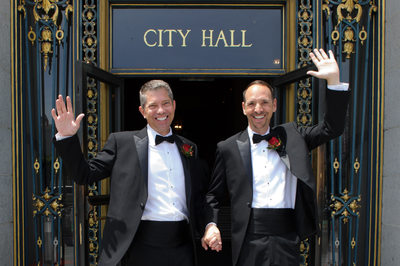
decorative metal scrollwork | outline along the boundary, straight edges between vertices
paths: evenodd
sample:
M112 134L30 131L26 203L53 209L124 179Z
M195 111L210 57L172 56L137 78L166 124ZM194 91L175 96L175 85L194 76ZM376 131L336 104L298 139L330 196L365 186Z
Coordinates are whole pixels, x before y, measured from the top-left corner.
M359 195L355 197L351 197L347 189L344 189L342 196L338 197L333 195L331 195L331 199L332 203L330 206L332 209L331 216L341 216L343 223L347 223L350 215L355 216L359 216L359 214L358 210L360 207L359 203L361 200L361 195Z
M97 48L97 8L96 1L86 0L82 4L82 15L83 13L81 24L83 36L81 36L82 50L82 57L85 62L97 65ZM96 156L99 147L98 142L98 109L99 92L96 80L88 77L87 84L87 118L88 126L87 139L88 157L91 158ZM100 206L92 206L88 213L88 222L89 260L90 265L97 265L99 248L100 232L99 228L100 224L98 218L100 211ZM96 183L88 186L89 195L98 195L100 188Z
M28 33L28 38L31 42L31 43L33 46L36 39L36 34L33 30L31 26L30 25L30 29Z
M49 57L52 53L53 55L52 44L53 39L52 36L52 32L49 27L44 27L41 32L41 38L39 38L39 40L41 43L41 52L44 56L44 70L46 70L48 62Z
M311 60L309 54L312 50L314 43L313 32L312 28L314 19L312 1L310 0L299 0L297 12L298 19L297 30L298 33L297 38L297 67L300 68L309 64ZM296 121L298 125L304 127L309 126L313 123L312 110L312 100L313 94L311 80L312 79L309 78L298 81L296 88L296 99L297 103L296 114ZM308 265L308 261L310 250L310 243L308 239L301 242L301 246L300 250L301 254L301 265Z
M46 216L53 215L61 217L62 213L63 204L59 203L62 201L62 194L58 195L50 195L51 190L47 187L44 194L39 196L35 195L32 196L33 204L33 205L36 209L32 212L34 216L39 215L44 215Z
M312 5L310 0L303 1L299 1L299 7L297 11L298 17L298 23L297 27L299 32L297 38L298 56L297 65L299 68L305 66L310 63L311 59L309 55L313 47L313 30L312 32L313 18L314 18L313 13ZM311 82L309 78L299 81L297 88L297 124L301 126L310 126L313 122L311 109L312 97L313 95L311 86Z
M41 236L39 236L36 242L38 247L41 248L42 246L42 241L40 237Z
M36 174L40 173L39 172L40 166L40 164L37 158L36 157L34 164L33 164Z
M335 160L333 164L333 167L335 171L335 174L337 174L340 167L340 164L337 158L335 158Z
M24 132L23 139L23 154L28 158L24 162L24 176L22 184L22 191L32 196L28 201L32 208L23 208L25 212L32 211L22 226L29 225L31 237L24 239L24 246L34 244L25 242L34 240L36 250L19 256L26 256L26 264L33 265L39 265L44 264L45 260L52 261L51 265L60 265L64 258L63 247L58 241L64 239L63 230L74 230L66 225L64 218L73 219L70 211L73 207L68 195L74 192L69 190L71 181L63 179L61 161L57 157L51 138L55 133L54 126L49 119L51 104L57 94L72 95L71 78L69 74L72 70L70 57L72 49L72 38L66 38L72 35L72 21L67 21L74 10L69 0L18 0L18 13L16 26L19 33L15 38L20 51L17 52L18 62L23 62L18 68L18 78L21 82L21 106ZM44 258L43 254L51 254L53 259Z
M346 128L343 135L330 143L330 158L332 169L329 179L331 200L329 204L331 213L330 230L330 236L338 242L336 250L332 242L330 264L342 263L349 265L356 264L360 260L366 264L369 264L361 258L360 254L367 244L360 242L359 237L361 225L367 223L359 214L360 210L367 211L367 206L361 206L361 194L371 190L366 174L374 167L362 163L366 161L364 156L371 156L370 151L366 151L371 143L370 128L375 126L368 114L373 112L368 98L375 94L379 94L369 80L375 68L374 58L376 51L375 44L380 37L376 34L371 34L377 30L376 14L377 8L375 0L324 0L322 7L324 17L325 41L326 47L334 52L341 71L341 78L352 85L351 107L348 112Z
M37 22L41 20L47 21L51 19L56 26L59 12L59 8L57 4L54 3L59 1L55 0L35 0L35 5L33 11L34 17L36 21Z
M301 260L300 265L308 265L308 260L310 252L310 246L309 239L305 239L304 241L301 241L300 246L300 254Z
M59 46L64 37L64 31L61 26L60 10L65 9L65 16L67 20L70 15L73 11L73 7L68 0L40 0L28 1L23 0L21 4L18 7L18 11L26 16L26 5L33 5L32 12L35 24L39 24L35 32L31 26L27 36L33 45L36 40L40 42L40 51L43 56L43 69L46 71L49 61L52 56L55 44L52 40L57 39ZM41 36L37 40L36 36Z
M359 24L362 20L364 14L363 10L363 6L369 5L370 9L369 13L373 12L376 8L375 4L371 1L349 0L335 1L329 0L325 0L323 5L323 9L326 13L329 18L332 14L329 5L331 5L333 9L336 5L336 12L333 13L336 14L336 24L331 34L331 38L334 44L337 44L338 40L342 42L342 51L346 56L346 58L350 58L351 54L355 54L355 44L359 39L362 45L364 42L367 38L368 34L363 26L359 29L360 25Z
M360 164L358 160L358 158L356 158L356 160L354 164L354 169L356 174L357 174L360 168Z

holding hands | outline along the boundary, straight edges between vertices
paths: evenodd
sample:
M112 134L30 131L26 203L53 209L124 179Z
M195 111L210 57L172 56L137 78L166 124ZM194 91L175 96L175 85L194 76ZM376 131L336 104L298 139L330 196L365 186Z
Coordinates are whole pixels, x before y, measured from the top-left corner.
M84 116L83 112L77 116L76 120L75 117L72 106L70 97L68 95L66 98L66 106L61 95L60 94L56 102L56 107L57 111L53 108L51 112L52 116L54 120L57 131L60 136L71 136L75 135L78 130L80 126L80 123Z
M222 250L222 244L220 232L218 228L215 224L208 224L206 228L204 235L201 240L201 244L204 249L208 250L209 246L212 250L214 250L218 252Z

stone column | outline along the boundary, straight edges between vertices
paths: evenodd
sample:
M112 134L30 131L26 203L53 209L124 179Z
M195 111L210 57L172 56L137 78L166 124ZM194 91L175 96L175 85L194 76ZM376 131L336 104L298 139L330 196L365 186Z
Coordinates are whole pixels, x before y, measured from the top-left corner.
M381 265L400 265L400 170L399 166L400 160L400 95L400 31L398 30L400 26L400 1L386 1L385 58L385 77L384 136L384 154L383 177L383 196L381 254Z
M0 64L0 145L1 149L0 164L0 251L1 265L13 265L13 207L12 172L12 143L11 112L12 108L11 97L11 61L10 37L6 36L11 36L10 31L10 5L11 1L0 1L0 37Z

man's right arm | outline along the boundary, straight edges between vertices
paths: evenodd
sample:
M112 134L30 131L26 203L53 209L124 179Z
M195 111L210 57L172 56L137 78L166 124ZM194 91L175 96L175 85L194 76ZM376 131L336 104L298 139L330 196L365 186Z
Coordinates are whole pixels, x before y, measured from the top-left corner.
M66 168L69 173L77 184L90 184L110 175L113 163L115 150L115 143L114 138L109 138L106 145L104 146L103 151L99 153L97 157L87 162L84 157L79 140L76 134L79 129L84 114L79 114L76 119L73 110L71 100L69 96L66 97L66 102L65 104L63 98L60 94L56 101L56 109L53 108L51 112L57 131L57 133L53 140L55 146L58 153L61 157Z
M212 250L219 251L222 249L222 242L220 232L217 226L218 220L218 215L220 208L221 203L223 198L226 193L226 185L225 166L222 154L219 147L217 147L216 158L210 184L207 195L206 194L207 202L206 220L208 223L204 235L202 239L202 244L203 248L207 250L209 246Z
M81 150L81 146L77 135L72 136L58 141L54 138L53 141L58 154L61 156L63 164L68 172L77 184L91 184L94 182L98 181L111 175L113 164L115 157L115 141L113 135L110 136L102 151L98 153L96 157L88 161L85 158Z

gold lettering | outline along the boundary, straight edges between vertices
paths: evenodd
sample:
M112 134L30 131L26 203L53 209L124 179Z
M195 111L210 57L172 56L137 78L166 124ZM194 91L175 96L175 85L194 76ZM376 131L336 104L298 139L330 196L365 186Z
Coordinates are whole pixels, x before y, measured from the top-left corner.
M164 30L164 32L168 32L169 34L169 40L168 47L173 47L172 42L172 32L175 32L176 34L176 30L171 29L168 29Z
M252 43L248 44L246 44L245 36L247 31L248 30L241 30L242 34L242 47L246 47L247 48L252 47L253 44Z
M159 35L159 40L158 47L163 47L162 40L162 34L163 30L162 29L158 29Z
M206 30L202 30L202 34L203 38L202 39L203 41L201 47L204 47L208 45L205 44L205 40L208 39L209 39L209 45L207 46L211 47L214 47L212 42L213 36L213 31L215 30L209 30L210 35L208 36L206 36Z
M178 33L181 35L182 39L182 45L180 46L184 47L188 46L186 44L186 38L191 30L189 29L190 30L186 30L186 34L183 34L181 29L178 29Z
M230 47L239 47L242 45L238 44L234 44L234 40L235 30L230 30L231 36L231 40Z
M150 32L157 34L155 30L154 29L150 29L146 31L144 35L144 41L147 46L152 47L156 46L157 44L157 42L156 42L152 44L148 43L147 38L147 34Z
M229 47L226 41L225 36L223 30L221 30L217 39L216 44L215 42L215 47L218 47L218 44L220 40L223 40L224 42L224 47Z

